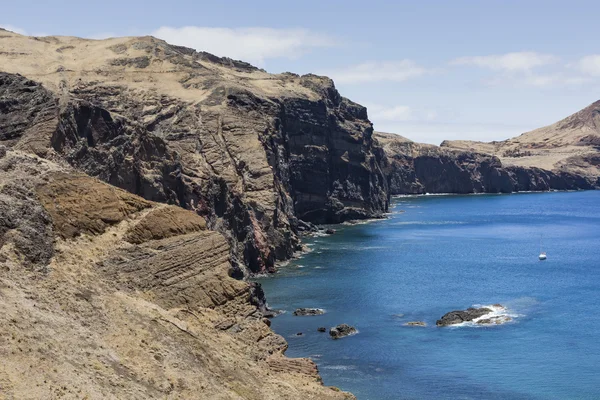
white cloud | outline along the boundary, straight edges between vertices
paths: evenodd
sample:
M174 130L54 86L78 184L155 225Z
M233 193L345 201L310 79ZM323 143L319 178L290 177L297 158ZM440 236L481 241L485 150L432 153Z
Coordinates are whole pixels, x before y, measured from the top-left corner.
M284 58L295 59L315 48L332 47L337 43L329 36L302 29L277 29L257 27L249 28L219 28L188 26L179 28L167 27L161 27L150 34L171 43L209 52L219 56L224 56L249 62L262 66L267 59L278 58Z
M589 55L580 59L577 65L579 70L584 73L593 76L600 76L600 55Z
M369 105L367 107L370 119L377 121L408 121L414 118L413 111L409 106L400 105L388 107L380 105Z
M1 24L0 22L0 28L2 28L13 32L22 35L27 35L37 37L41 37L48 36L50 35L44 32L38 32L30 33L28 32L24 29L17 27L13 25L5 24Z
M25 30L14 26L13 25L5 24L0 23L0 28L2 28L22 35L26 35L27 34Z
M420 66L412 60L406 60L383 62L368 62L336 70L327 71L323 74L332 77L338 83L352 84L380 82L384 81L401 82L421 76L429 72L426 68Z
M86 36L86 38L91 39L97 40L101 40L111 38L119 37L120 35L110 32L101 32L99 33L98 33Z
M450 62L453 65L470 65L494 70L515 71L529 71L533 68L552 64L558 61L557 57L552 55L533 52L514 52L498 55L463 57L458 58Z
M399 122L422 122L433 121L438 118L438 113L436 111L402 105L394 105L390 106L379 104L366 104L368 111L369 118L375 125Z
M593 80L587 77L575 75L568 75L561 72L546 74L524 73L526 74L503 74L484 81L491 86L504 86L509 85L517 87L528 86L543 88L571 86L576 86L592 82Z

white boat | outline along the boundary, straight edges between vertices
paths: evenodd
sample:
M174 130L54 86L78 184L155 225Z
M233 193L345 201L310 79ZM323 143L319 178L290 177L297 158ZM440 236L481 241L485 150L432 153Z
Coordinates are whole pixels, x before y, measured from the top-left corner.
M538 257L540 261L546 260L547 258L547 257L546 253L542 251L542 237L540 237L540 253Z

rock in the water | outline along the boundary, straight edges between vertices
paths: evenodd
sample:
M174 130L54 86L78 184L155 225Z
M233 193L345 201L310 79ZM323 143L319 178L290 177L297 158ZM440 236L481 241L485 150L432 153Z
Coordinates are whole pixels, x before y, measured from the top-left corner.
M509 322L513 319L511 317L503 315L504 316L496 316L489 318L482 319L477 321L477 324L484 325L490 325L494 324L499 325L508 322Z
M419 326L424 327L428 325L423 321L411 321L404 324L407 326Z
M480 308L469 308L466 310L456 311L452 311L444 315L440 320L436 321L436 326L445 326L459 324L463 322L471 321L475 319L483 316L492 312L491 308L482 307Z
M326 332L326 328L324 327L320 327L316 329L318 330L316 331L321 332Z
M334 339L338 339L349 335L355 334L357 331L355 327L345 324L340 324L335 327L331 328L329 332L330 336Z
M317 308L299 308L294 311L293 315L298 316L310 316L321 315L325 313L325 310Z
M336 233L336 231L335 230L330 228L331 229L326 229L325 232L326 234L331 235Z

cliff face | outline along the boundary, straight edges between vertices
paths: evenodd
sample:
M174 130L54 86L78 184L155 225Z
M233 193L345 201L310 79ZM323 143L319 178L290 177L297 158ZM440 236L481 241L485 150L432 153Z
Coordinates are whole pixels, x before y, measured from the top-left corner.
M8 150L2 146L0 150L0 260L0 338L0 397L13 398L161 399L168 398L277 399L285 398L342 399L353 396L322 386L315 365L309 359L288 359L283 354L287 346L284 339L272 332L257 305L260 294L252 284L229 277L230 261L229 245L221 234L207 230L205 219L179 207L151 202L60 165L20 151Z
M372 141L372 129L365 108L341 97L330 79L312 75L268 74L247 64L171 45L153 38L124 38L96 41L61 37L31 38L2 31L0 70L21 73L24 77L8 74L0 75L0 96L7 98L0 121L1 141L14 148L33 152L42 157L69 164L84 172L149 200L176 204L194 211L205 218L210 228L223 233L231 243L235 273L241 276L243 264L254 272L272 270L275 260L288 258L299 246L298 234L305 222L325 223L380 216L387 211L388 197L386 185Z
M535 191L593 189L600 186L595 179L564 171L550 171L535 167L503 166L499 158L486 154L456 150L413 142L399 136L391 134L376 133L375 137L385 151L386 157L383 164L383 168L389 180L389 189L391 194L456 193L507 193L523 191Z
M443 148L475 152L498 156L503 165L527 168L540 168L554 172L560 175L564 173L586 177L597 182L600 177L600 100L552 125L533 130L504 141L486 143L470 141L446 141L441 144Z

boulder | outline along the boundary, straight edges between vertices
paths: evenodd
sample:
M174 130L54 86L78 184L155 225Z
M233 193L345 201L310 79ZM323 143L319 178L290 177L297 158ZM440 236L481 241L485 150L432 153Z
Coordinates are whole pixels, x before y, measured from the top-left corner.
M321 332L326 332L326 328L324 327L320 327L316 329L318 330L316 331Z
M335 327L331 328L329 332L330 336L334 339L338 339L347 336L354 334L357 332L356 328L352 326L345 324L340 324Z
M452 311L446 314L440 319L436 321L436 326L446 326L458 324L465 322L474 320L492 312L490 308L483 307L479 308L469 308L466 310Z

